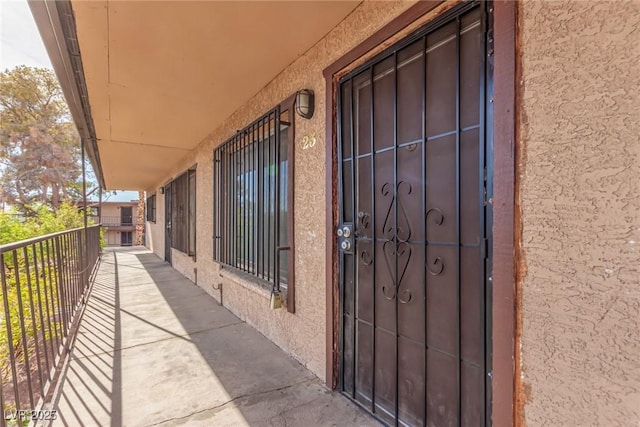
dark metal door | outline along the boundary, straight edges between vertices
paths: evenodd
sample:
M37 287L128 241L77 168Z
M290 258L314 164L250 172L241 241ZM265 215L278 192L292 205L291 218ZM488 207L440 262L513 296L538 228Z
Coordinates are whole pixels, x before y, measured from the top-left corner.
M132 232L121 232L121 246L131 246L132 244Z
M485 5L465 4L437 24L386 52L339 81L339 219L338 234L340 281L340 389L386 423L398 425L475 426L489 425L487 363L488 342L487 277L488 220L486 198L487 131L485 127L487 82Z
M170 265L172 262L171 254L172 240L172 197L171 184L164 187L165 203L165 259Z

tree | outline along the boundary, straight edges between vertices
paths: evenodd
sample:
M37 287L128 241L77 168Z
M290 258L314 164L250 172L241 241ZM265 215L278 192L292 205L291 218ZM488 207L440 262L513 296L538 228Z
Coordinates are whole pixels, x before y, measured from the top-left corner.
M30 207L41 202L57 210L63 201L77 200L81 193L81 172L79 136L72 122L70 114L55 74L50 69L21 66L0 73L0 201L12 205L25 214L35 214Z

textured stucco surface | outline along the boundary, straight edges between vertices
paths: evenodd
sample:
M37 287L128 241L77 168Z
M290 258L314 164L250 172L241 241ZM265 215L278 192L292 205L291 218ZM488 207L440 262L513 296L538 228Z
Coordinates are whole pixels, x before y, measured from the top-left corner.
M162 259L164 259L164 246L165 240L164 229L165 207L165 200L164 195L160 193L159 188L154 189L149 189L148 194L156 193L156 223L145 221L146 242L146 246L152 249L155 254Z
M371 2L366 0L322 39L281 73L262 90L209 135L172 175L168 176L146 191L155 191L161 184L197 163L197 261L173 251L174 267L194 280L193 268L197 268L197 283L207 292L219 300L219 292L213 289L223 283L223 304L301 362L323 380L325 376L326 305L325 300L325 118L325 81L321 71L412 5L414 1ZM218 264L212 261L212 155L213 149L278 103L302 88L314 89L316 103L315 116L310 120L296 119L295 183L296 313L291 315L285 309L270 311L268 296L261 288L239 284L232 274L220 275ZM147 225L152 238L150 248L163 258L164 197L157 197L157 223ZM316 136L317 143L312 149L302 150L302 138L306 136Z
M519 3L519 19L522 74L521 79L521 154L519 169L522 224L522 248L526 269L521 287L522 320L521 353L525 421L528 426L619 426L640 426L640 97L640 2L609 1L533 2Z

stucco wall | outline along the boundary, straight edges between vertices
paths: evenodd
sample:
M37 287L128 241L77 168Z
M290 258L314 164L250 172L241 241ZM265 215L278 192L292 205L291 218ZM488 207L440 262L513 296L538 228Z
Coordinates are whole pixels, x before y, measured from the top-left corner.
M109 217L114 218L116 217L121 218L121 207L131 207L132 211L133 219L137 218L136 217L136 212L137 202L103 202L101 207L102 211L102 217Z
M289 66L244 106L238 110L220 127L214 130L186 160L171 174L146 191L155 191L162 183L197 163L196 181L197 189L197 261L174 254L174 267L189 277L195 278L192 268L197 268L197 284L216 298L221 294L211 288L223 282L223 303L234 312L300 361L321 378L325 378L325 185L325 83L322 70L412 5L415 1L366 2L360 5L326 36ZM282 309L273 311L269 309L268 293L254 285L242 285L229 274L220 276L218 265L212 261L212 150L278 103L302 88L309 88L315 91L316 113L311 120L296 119L295 187L296 313L291 314ZM163 258L160 247L163 234L164 220L161 196L157 202L157 223L146 223L152 238L154 252ZM313 149L301 150L302 137L312 135L318 139Z
M640 96L640 2L607 2L585 1L539 2L527 1L519 4L519 20L522 74L521 83L521 154L519 167L524 278L520 285L522 309L522 377L525 402L524 417L527 425L619 426L640 426Z
M165 246L164 222L165 214L165 198L164 194L161 194L159 190L160 184L158 188L148 189L148 194L155 192L156 196L156 222L150 222L145 220L145 224L146 240L145 245L163 260L165 254L164 250Z

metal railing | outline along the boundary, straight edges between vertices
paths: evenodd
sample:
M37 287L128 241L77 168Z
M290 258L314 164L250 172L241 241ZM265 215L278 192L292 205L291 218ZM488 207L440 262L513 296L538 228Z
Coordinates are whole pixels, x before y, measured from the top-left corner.
M101 219L101 224L106 227L134 226L138 223L137 217L131 216L103 216Z
M97 269L100 250L100 225L79 228L0 246L0 296L2 300L0 311L0 404L4 414L40 409L51 398L61 366L77 327L82 307L88 294L89 286ZM0 426L5 426L7 421L3 415L0 419Z

